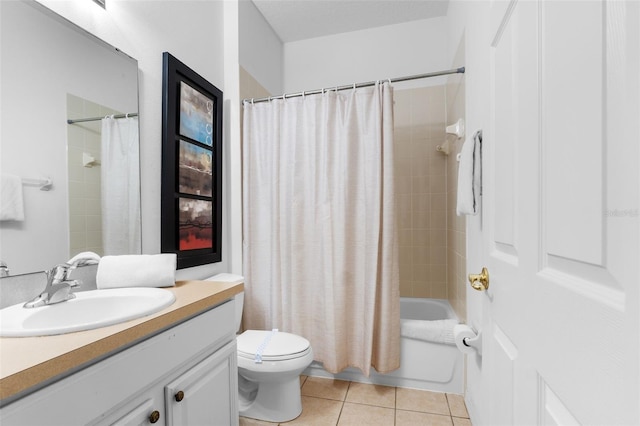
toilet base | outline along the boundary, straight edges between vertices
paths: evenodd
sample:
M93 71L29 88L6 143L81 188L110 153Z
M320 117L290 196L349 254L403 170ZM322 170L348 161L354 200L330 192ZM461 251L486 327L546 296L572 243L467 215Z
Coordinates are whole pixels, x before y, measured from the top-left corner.
M270 422L284 422L292 420L299 416L302 411L299 374L292 377L284 381L263 381L259 383L250 380L239 374L239 412L240 416L247 417Z

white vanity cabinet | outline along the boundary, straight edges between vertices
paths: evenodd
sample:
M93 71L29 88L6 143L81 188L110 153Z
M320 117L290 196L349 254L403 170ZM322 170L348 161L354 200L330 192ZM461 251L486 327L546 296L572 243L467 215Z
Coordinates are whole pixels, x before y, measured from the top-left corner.
M238 425L237 390L237 361L234 324L234 301L230 300L214 308L96 363L8 405L0 409L0 420L3 426L18 425L222 425Z

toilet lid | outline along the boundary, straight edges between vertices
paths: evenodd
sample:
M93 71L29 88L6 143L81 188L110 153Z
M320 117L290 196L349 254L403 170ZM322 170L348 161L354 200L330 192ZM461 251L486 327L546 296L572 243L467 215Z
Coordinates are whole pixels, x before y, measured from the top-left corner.
M258 348L264 346L262 350L262 359L266 361L273 361L297 358L303 356L308 352L310 345L308 340L300 336L294 334L283 332L277 332L258 330L248 330L236 337L238 355L247 358L254 359Z

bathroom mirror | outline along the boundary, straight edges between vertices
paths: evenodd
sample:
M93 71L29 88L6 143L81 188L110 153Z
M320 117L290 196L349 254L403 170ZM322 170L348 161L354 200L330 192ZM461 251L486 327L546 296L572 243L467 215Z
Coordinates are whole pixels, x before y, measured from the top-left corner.
M141 252L140 229L139 148L137 118L138 104L138 70L137 61L34 1L0 1L0 41L1 45L0 96L0 173L22 181L23 220L0 220L0 259L7 263L11 275L43 271L67 260L78 252L90 250L102 254L135 254ZM101 117L118 113L129 114L128 143L132 151L124 156L134 158L130 174L138 176L137 180L118 181L120 186L132 187L135 191L126 196L137 201L137 208L115 208L116 216L106 212L101 193L111 194L110 190L104 191L106 162L102 157ZM104 251L103 226L105 222L122 226L104 234L125 237L129 242L111 250ZM95 118L99 120L67 123L68 119ZM118 196L107 195L107 201Z

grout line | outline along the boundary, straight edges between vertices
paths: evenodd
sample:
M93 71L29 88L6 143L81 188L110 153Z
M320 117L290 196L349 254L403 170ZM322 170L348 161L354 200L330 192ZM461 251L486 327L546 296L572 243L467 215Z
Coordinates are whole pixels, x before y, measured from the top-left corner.
M449 416L452 417L452 412L449 400L447 393L445 393L445 399L447 403L447 405L449 412Z
M398 388L396 385L394 392L394 416L393 423L394 421L394 426L396 426L397 420L397 392Z
M337 419L336 420L336 426L339 424L340 420L344 407L344 406L348 392L352 382L350 381L348 381L348 383L346 391L341 402L342 402L341 408Z

